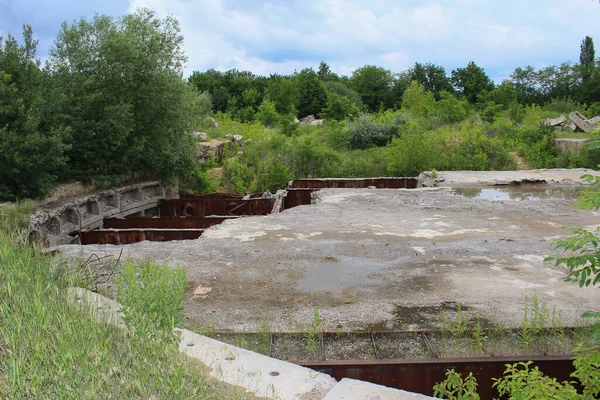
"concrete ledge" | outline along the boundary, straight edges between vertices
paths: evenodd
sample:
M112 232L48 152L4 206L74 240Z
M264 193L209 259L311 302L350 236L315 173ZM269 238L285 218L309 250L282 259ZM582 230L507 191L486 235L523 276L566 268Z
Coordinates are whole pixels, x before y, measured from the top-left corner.
M422 400L433 399L431 397L420 394L394 389L379 385L354 379L343 378L322 400L352 400L356 399L369 400Z
M181 334L180 351L190 357L200 360L211 369L211 375L221 381L245 388L249 392L257 396L281 399L322 399L329 390L336 385L335 379L328 375L294 364L269 357L214 340L187 330L180 330Z

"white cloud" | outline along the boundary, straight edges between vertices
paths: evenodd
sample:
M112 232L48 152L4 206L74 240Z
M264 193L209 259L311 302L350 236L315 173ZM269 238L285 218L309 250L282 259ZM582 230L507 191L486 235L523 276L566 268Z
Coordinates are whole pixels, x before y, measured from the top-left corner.
M185 50L190 60L186 71L236 68L260 74L289 73L310 66L316 66L320 60L327 61L335 72L346 74L365 64L375 64L400 72L416 62L434 62L450 69L463 66L471 59L485 68L493 77L500 78L517 66L554 64L577 59L580 41L587 35L600 38L600 5L590 0L537 0L533 1L509 0L502 2L487 0L469 0L405 1L381 0L368 3L360 0L262 0L131 0L130 12L139 7L152 7L161 15L172 14L180 20L185 38Z

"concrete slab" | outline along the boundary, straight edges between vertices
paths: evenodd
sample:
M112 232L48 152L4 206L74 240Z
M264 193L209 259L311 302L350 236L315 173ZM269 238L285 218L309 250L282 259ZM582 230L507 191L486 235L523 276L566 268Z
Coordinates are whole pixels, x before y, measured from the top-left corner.
M357 399L366 400L421 400L434 399L431 397L420 394L408 392L366 382L347 378L343 378L322 400L353 400Z
M248 392L260 397L265 397L279 399L300 399L304 400L317 399L322 399L325 395L337 382L331 376L294 364L272 358L214 340L187 330L180 330L181 334L180 351L185 354L200 361L211 369L211 375L220 381L245 388Z
M439 186L457 187L470 186L483 186L506 185L513 183L526 182L544 181L550 184L581 184L585 183L579 178L584 174L595 173L595 170L579 168L580 169L546 169L511 171L438 171L438 177L445 180Z
M574 209L573 204L581 187L579 177L590 170L539 170L504 172L440 172L453 188L429 188L408 190L368 189L326 189L319 192L318 204L298 207L273 215L232 220L211 228L198 240L162 243L144 242L126 246L60 246L58 251L78 257L112 255L117 259L123 247L123 258L144 259L148 257L186 268L191 290L185 305L189 327L210 325L216 329L237 332L257 332L266 324L274 331L305 331L313 318L314 306L319 308L325 331L375 329L434 329L442 326L441 310L443 305L460 303L485 319L509 327L520 327L525 298L535 295L563 312L565 325L582 325L580 314L587 309L600 311L600 292L594 288L583 289L563 281L566 270L542 263L544 258L553 253L553 240L568 235L563 226L597 226L600 222L600 213ZM549 185L490 186L523 179L544 180ZM199 286L212 288L205 298L192 298L194 289Z

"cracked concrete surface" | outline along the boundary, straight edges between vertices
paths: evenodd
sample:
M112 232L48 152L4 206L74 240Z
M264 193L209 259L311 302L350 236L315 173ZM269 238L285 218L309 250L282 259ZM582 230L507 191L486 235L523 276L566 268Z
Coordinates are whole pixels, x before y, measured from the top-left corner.
M510 182L517 172L497 178L483 173L441 173L445 183L454 187L412 189L324 189L319 192L320 201L316 204L293 208L279 214L230 220L211 228L198 240L174 242L143 242L125 246L124 255L138 260L148 257L186 268L190 291L185 307L190 328L213 324L215 329L243 332L259 331L261 324L269 323L273 331L305 331L313 316L313 308L318 305L325 330L396 329L434 328L441 325L441 313L430 312L445 305L459 303L492 322L500 322L508 327L520 326L525 297L535 295L563 312L565 325L581 325L580 314L587 309L600 311L600 290L562 282L566 269L543 263L544 258L553 253L553 239L566 236L565 226L596 227L600 222L600 213L574 209L573 203L582 186L576 184L583 171L535 172L551 185L489 186L502 180ZM58 247L64 255L112 254L118 258L121 246L68 246ZM191 299L195 287L212 287L206 298ZM415 313L423 313L422 318L414 318Z

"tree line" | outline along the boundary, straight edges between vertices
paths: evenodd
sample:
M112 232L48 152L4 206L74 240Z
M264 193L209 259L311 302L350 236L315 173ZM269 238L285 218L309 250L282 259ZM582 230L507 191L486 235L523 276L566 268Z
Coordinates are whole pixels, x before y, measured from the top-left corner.
M121 17L97 15L91 20L82 19L71 24L63 23L44 66L36 56L37 43L29 26L24 27L21 42L11 35L0 39L0 199L34 198L45 195L56 182L72 180L110 184L117 176L134 171L148 171L163 179L188 178L196 171L196 149L192 130L206 126L206 117L213 113L238 122L258 122L263 126L279 128L279 132L289 137L298 133L293 119L313 115L330 122L354 120L347 145L352 150L388 145L408 119L436 119L445 123L459 122L475 112L490 123L499 115L507 115L517 123L523 118L525 107L550 103L558 98L588 104L587 113L600 113L600 64L595 57L592 37L582 41L579 64L569 63L537 69L531 67L517 68L509 78L497 86L475 61L447 73L443 67L429 63L417 63L406 71L395 73L382 67L369 65L358 68L349 76L339 76L323 61L316 70L309 68L287 75L258 76L248 71L231 70L222 72L211 69L184 77L185 54L178 21L171 17L159 19L152 10L143 9ZM366 114L380 115L399 109L403 112L393 117L394 124L375 124Z
M544 105L558 98L567 98L590 105L600 102L600 63L595 58L593 39L586 36L581 45L580 63L566 63L537 69L531 66L516 68L509 78L496 85L482 67L473 62L447 73L444 67L430 63L416 63L406 71L395 73L380 66L368 65L355 69L350 76L341 76L332 72L327 62L321 62L317 70L307 68L289 75L272 74L268 77L256 75L249 71L239 71L235 69L223 72L211 69L204 72L194 71L187 80L196 88L211 95L214 112L228 112L241 122L249 122L261 117L265 109L273 108L282 115L293 114L300 118L311 114L320 117L339 120L354 116L361 112L372 113L401 108L404 94L413 82L417 82L438 101L451 95L464 100L481 111L495 109L536 104Z

